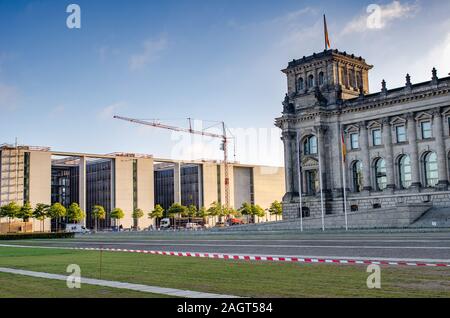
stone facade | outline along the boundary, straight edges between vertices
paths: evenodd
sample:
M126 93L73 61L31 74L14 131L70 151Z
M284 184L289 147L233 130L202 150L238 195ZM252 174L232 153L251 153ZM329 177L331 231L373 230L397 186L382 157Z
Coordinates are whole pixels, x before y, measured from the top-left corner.
M334 50L328 50L321 53L290 62L283 72L287 75L288 89L283 105L282 116L276 119L276 126L281 129L285 152L286 193L283 199L284 207L283 216L285 220L300 218L300 205L305 219L323 215L333 218L344 213L344 187L346 188L348 212L359 213L426 203L432 207L450 207L449 174L450 142L450 77L439 78L435 69L430 73L432 81L416 84L411 84L411 77L407 74L405 86L389 90L384 80L381 85L381 92L369 94L368 73L372 67L363 58Z

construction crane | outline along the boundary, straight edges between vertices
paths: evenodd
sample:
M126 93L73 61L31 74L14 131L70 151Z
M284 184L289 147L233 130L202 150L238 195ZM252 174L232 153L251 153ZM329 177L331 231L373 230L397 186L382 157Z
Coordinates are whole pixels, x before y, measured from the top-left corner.
M223 134L222 135L208 132L204 131L193 130L192 127L190 118L188 118L189 122L189 128L183 128L164 124L157 122L152 122L144 120L131 118L120 116L114 116L113 118L138 124L180 132L182 132L216 138L220 138L222 140L221 149L223 152L224 160L225 188L225 205L228 209L230 206L230 197L229 174L228 149L229 136L227 138L227 132L226 127L224 122L221 122Z

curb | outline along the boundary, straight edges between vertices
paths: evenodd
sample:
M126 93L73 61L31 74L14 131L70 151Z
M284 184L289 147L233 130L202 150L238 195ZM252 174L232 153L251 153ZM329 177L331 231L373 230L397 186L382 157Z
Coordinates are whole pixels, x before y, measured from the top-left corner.
M186 252L163 251L143 250L126 249L104 248L86 248L76 247L71 249L78 250L101 251L135 253L170 256L188 257L233 260L256 261L288 262L297 263L325 263L340 264L363 265L372 265L405 266L428 267L450 267L450 264L440 263L406 262L407 261L385 261L369 260L335 259L313 258L287 257L264 256L248 255L225 254L219 253L208 253Z

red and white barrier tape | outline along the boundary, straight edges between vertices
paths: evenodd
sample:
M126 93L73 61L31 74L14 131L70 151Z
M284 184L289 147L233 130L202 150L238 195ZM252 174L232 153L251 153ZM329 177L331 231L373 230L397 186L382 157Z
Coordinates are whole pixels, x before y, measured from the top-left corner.
M435 267L450 267L450 264L442 263L431 263L404 261L365 260L339 259L310 258L292 257L265 256L245 255L238 255L218 253L179 252L167 251L140 250L107 248L88 248L74 247L75 250L105 251L118 252L137 253L172 256L208 258L215 259L235 260L256 261L290 262L303 263L322 263L345 264L349 264L368 265L373 264L380 265L403 266Z

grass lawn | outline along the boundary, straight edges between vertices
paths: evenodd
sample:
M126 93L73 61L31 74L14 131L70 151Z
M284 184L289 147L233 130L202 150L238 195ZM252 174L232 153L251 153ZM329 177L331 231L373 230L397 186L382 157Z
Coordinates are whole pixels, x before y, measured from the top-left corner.
M65 281L52 280L48 279L30 277L5 273L0 273L0 298L8 297L9 298L21 298L25 297L40 298L111 298L149 298L164 297L166 296L121 289L104 287L100 286L86 285L88 284L82 285L80 289L68 289Z
M110 252L64 250L60 249L44 249L0 247L0 267L16 268L67 275L66 270L67 264L80 264L83 277L100 278L100 256L102 256L102 279L215 293L255 297L450 297L450 268L382 267L382 285L380 290L369 290L366 285L368 274L364 266L324 264L305 264L234 261ZM11 281L5 284L1 282L4 275L0 276L0 296L40 296L42 289L39 284L30 288L27 284L11 290ZM83 285L80 292L89 294L89 288L92 288L92 297L101 296L101 291L107 288L96 288ZM46 288L59 284L64 289L64 283L46 280L42 282ZM56 294L62 297L67 296L71 291ZM106 297L115 297L112 293ZM18 281L23 280L16 275Z

